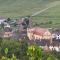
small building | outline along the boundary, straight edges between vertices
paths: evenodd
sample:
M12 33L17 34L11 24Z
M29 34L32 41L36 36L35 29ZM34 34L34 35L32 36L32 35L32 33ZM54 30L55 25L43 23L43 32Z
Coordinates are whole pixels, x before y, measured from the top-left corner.
M0 17L0 24L4 23L6 20L5 18Z
M12 37L13 33L11 28L7 27L4 28L3 36L4 38L8 38Z
M56 40L60 40L60 34L52 34L52 38Z
M39 39L40 40L44 39L47 40L51 40L52 36L52 35L49 30L44 28L40 28L36 27L37 28L28 28L27 31L27 35L31 41L33 38L34 40Z
M7 27L11 28L10 27L10 24L9 24L5 22L4 23L4 28Z
M60 40L60 29L58 29L52 32L52 38L55 40Z

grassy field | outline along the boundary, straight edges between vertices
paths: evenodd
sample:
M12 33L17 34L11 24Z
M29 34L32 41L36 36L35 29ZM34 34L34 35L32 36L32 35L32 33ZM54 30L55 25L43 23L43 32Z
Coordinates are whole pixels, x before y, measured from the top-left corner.
M60 27L60 5L57 5L57 6L50 8L49 9L45 11L40 14L37 15L33 17L33 21L34 21L40 24L40 25L40 26L47 27ZM52 23L53 24L47 24L50 20ZM43 24L40 23L45 23Z
M0 16L9 17L21 17L22 16L31 15L37 11L38 11L44 8L51 2L53 1L51 0L0 0ZM54 1L56 0L52 0Z
M0 0L0 16L3 16L3 17L19 18L19 17L26 16L26 15L31 15L46 8L49 7L51 4L50 3L54 2L54 1L57 1L57 0ZM33 19L33 22L37 22L39 24L40 27L59 27L60 26L60 5L57 5L57 6L48 9L45 11L31 18ZM52 24L47 24L49 21L52 21ZM59 1L59 0L58 0Z

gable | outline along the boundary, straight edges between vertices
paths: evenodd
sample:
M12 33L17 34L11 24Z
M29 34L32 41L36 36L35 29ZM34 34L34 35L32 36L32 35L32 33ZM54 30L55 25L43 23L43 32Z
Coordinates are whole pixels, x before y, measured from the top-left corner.
M48 36L52 34L47 30L43 35L48 35Z

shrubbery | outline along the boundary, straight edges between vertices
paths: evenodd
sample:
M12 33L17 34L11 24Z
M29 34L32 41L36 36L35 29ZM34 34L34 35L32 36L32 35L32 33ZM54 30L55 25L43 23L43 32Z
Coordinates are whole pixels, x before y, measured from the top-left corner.
M3 60L19 60L17 59L22 60L60 60L60 53L56 52L57 51L47 52L47 53L43 51L43 49L35 44L29 44L27 43L27 39L26 38L19 41L20 40L7 40L9 39L5 40L0 40L0 59Z
M5 48L5 51L4 49L6 56L2 56L1 60L18 60L20 59L17 59L15 55L13 54L12 53L12 57L8 58L7 56L8 52L8 48Z

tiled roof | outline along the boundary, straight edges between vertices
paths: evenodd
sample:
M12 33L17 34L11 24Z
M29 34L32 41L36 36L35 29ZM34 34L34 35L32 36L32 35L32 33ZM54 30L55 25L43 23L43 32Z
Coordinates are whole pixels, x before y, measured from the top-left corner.
M5 27L4 31L7 32L11 32L13 30L11 28L7 27Z
M48 32L48 29L42 28L34 28L30 30L32 31L31 32L37 35L43 35L47 30Z

